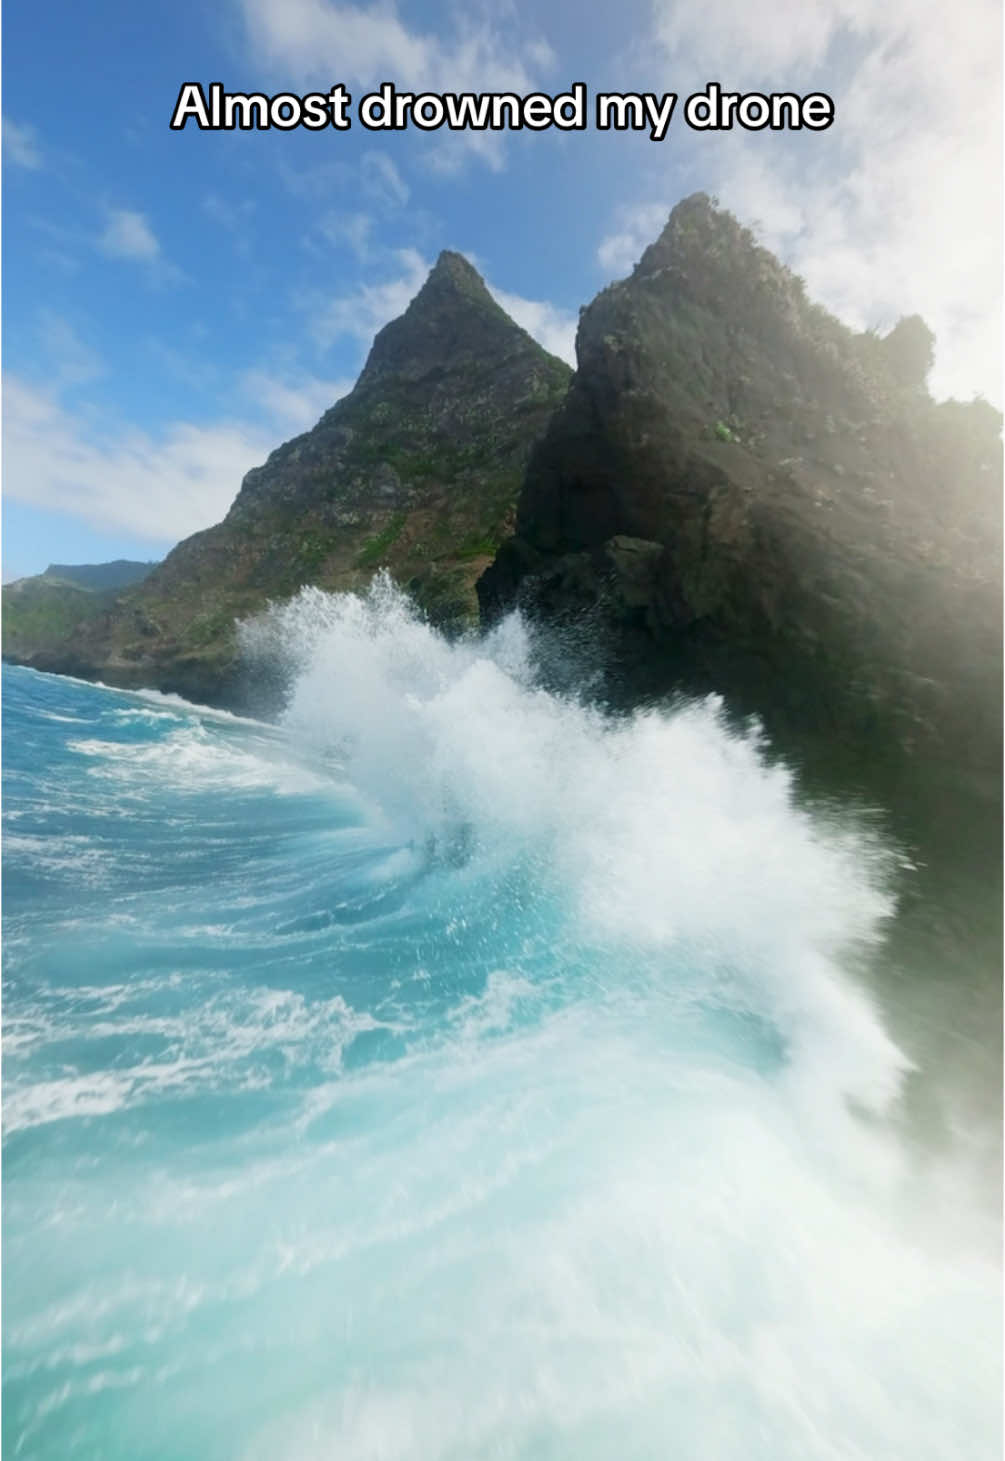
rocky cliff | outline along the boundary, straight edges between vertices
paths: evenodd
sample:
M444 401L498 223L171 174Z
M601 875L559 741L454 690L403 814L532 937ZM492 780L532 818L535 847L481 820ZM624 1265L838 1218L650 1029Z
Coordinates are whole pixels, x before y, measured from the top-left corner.
M661 237L646 251L630 278L603 291L580 318L575 382L528 466L515 529L477 587L486 620L518 601L553 620L572 622L590 610L594 634L607 635L611 693L631 696L673 688L722 691L737 710L757 712L771 729L908 751L921 746L998 765L1001 699L1001 417L985 403L932 402L925 385L933 338L918 318L905 320L886 337L854 333L807 299L802 283L705 195L694 195L676 206Z
M513 513L531 449L567 388L571 371L518 327L494 301L474 268L457 253L444 252L405 314L380 331L353 392L335 404L312 430L276 449L264 465L248 473L224 522L179 544L140 586L121 595L111 611L82 623L57 646L33 655L15 655L41 668L98 678L115 685L155 687L211 703L244 705L248 692L237 652L234 621L293 594L305 583L336 590L363 587L380 567L409 588L434 621L445 625L472 622L478 617L474 584L513 525Z

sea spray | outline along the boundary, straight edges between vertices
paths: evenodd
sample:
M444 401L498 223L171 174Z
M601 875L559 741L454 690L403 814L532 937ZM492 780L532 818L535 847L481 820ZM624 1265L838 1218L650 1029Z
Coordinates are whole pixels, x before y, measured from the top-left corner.
M731 732L716 701L616 718L539 687L527 628L512 618L488 638L447 643L385 582L361 597L306 593L253 630L292 666L289 705L277 728L16 671L7 676L8 703L5 1290L5 1442L22 1456L386 1461L680 1455L714 1458L989 1458L999 1453L1000 1273L966 1229L943 1222L946 1163L919 1163L898 1131L898 1095L909 1062L886 1032L859 976L892 913L892 856L852 820L812 814L756 735Z
M461 825L489 858L532 861L564 918L562 941L574 946L588 940L616 963L658 967L673 950L686 955L690 975L732 984L732 997L781 1026L793 1043L816 1031L832 1063L842 1038L849 1041L837 1088L880 1107L895 1095L905 1061L882 1032L865 998L838 975L833 962L876 942L893 906L889 888L893 857L864 830L797 809L793 776L784 766L767 764L757 728L744 735L728 732L716 696L667 713L651 710L616 719L573 699L539 689L529 634L519 615L512 615L489 636L450 644L421 620L387 578L380 577L365 595L327 595L311 588L246 632L249 650L263 632L299 669L283 720L297 742L339 754L351 780L393 824L397 837L451 845Z

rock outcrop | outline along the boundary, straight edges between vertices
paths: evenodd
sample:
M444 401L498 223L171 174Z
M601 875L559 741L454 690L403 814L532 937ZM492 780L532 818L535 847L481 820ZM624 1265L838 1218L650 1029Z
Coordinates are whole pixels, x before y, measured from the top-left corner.
M704 194L682 201L629 279L605 289L580 317L575 382L530 461L513 533L477 587L486 621L518 601L554 621L571 622L588 610L608 635L611 694L630 697L674 688L721 691L737 710L758 713L770 730L816 734L866 747L928 750L1000 765L1001 659L1001 418L985 401L934 403L924 386L933 337L915 316L885 337L854 333L807 299L802 283Z
M571 372L563 362L548 354L500 308L473 267L458 253L444 252L405 314L379 331L354 391L331 407L313 429L278 448L264 465L248 473L224 522L181 542L139 587L122 594L111 611L83 623L56 647L26 658L38 668L66 672L126 687L154 687L210 703L261 708L240 662L234 623L310 584L333 590L362 588L381 567L408 589L436 623L451 625L477 621L475 582L508 532L531 449L567 388Z

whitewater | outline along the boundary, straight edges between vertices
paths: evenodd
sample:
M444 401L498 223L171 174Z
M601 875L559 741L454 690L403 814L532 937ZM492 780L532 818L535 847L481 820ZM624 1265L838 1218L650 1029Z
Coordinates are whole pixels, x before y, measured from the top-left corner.
M534 638L516 615L485 638L447 642L383 580L362 597L309 592L245 631L247 653L284 662L292 686L277 723L4 667L3 1452L26 1461L533 1461L941 1461L1001 1456L1001 1280L997 1216L980 1200L965 1137L929 1144L905 1116L905 1092L928 1072L880 1008L873 976L909 866L903 853L857 810L809 801L754 727L736 728L715 699L616 716L544 687Z

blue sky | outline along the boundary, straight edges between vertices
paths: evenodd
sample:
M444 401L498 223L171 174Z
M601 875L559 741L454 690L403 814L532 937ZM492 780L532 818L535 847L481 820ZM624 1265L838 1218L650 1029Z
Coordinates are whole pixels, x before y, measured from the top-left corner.
M487 5L339 3L335 0L218 0L214 3L63 2L5 7L3 40L4 579L42 570L48 562L159 557L180 538L222 518L246 470L316 419L355 379L374 331L406 306L442 247L466 252L510 312L549 348L571 359L577 312L605 283L628 272L677 199L698 187L716 194L806 278L811 292L852 325L888 327L903 313L921 312L938 334L933 392L1000 401L1001 23L996 0L764 0L707 0L700 6L667 0L541 0ZM221 81L231 91L324 91L343 81L357 99L387 79L410 91L559 91L580 80L596 91L697 91L712 79L733 90L829 91L837 117L828 133L699 135L677 121L662 144L633 133L378 133L354 124L350 132L171 132L168 126L181 83Z

